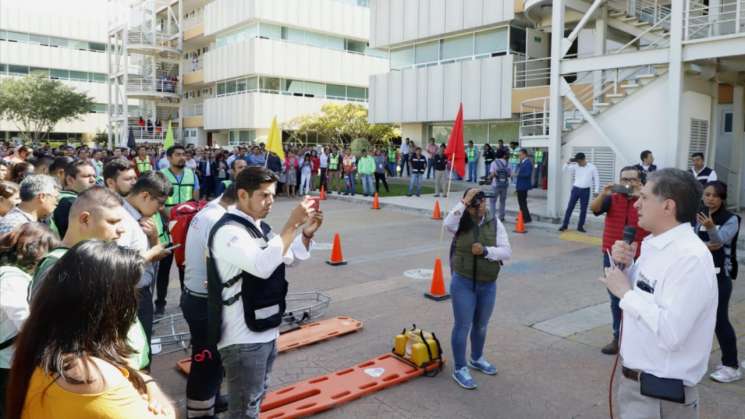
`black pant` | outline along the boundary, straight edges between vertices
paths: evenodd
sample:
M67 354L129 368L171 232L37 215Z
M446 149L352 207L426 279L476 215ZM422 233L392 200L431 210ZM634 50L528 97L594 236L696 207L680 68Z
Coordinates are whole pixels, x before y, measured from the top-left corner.
M0 368L0 419L5 417L4 413L6 396L9 376L11 370L7 369Z
M324 191L328 191L328 183L327 168L321 168L320 171L320 178L319 191L321 186L324 188Z
M517 190L517 198L520 209L523 215L524 222L532 222L532 218L528 209L527 200L527 196L528 190L522 191Z
M375 181L376 191L380 192L380 189L379 184L381 180L386 190L386 192L390 192L389 186L388 186L386 178L385 173L377 173L377 171L374 175L375 177Z
M219 352L216 347L207 345L207 332L208 328L207 315L207 298L200 298L183 292L181 298L181 308L190 331L192 351L191 358L191 367L187 382L186 393L188 413L192 413L192 417L207 416L210 408L214 408L215 398L219 396L221 382L223 375L223 368Z
M173 261L173 255L171 254L159 262L156 286L156 293L157 297L155 301L156 307L165 307L168 289L170 272ZM179 280L181 289L183 289L184 273L183 268L178 268Z
M152 301L152 292L150 286L146 286L137 289L139 300L138 311L137 316L142 326L147 339L148 347L150 347L152 335L153 323L153 313L154 313ZM150 365L152 358L151 350L149 350L148 365Z
M578 200L580 203L580 212L578 224L578 229L582 229L584 225L586 217L589 199L591 194L591 188L583 188L573 187L571 191L569 203L563 219L562 227L567 228L569 224L572 213Z
M403 176L404 168L405 166L406 168L407 176L410 176L410 174L409 153L405 154L402 154L400 164L401 162L400 175L398 176Z
M207 199L211 197L213 193L214 177L212 176L204 176L199 179L200 185L200 198Z
M717 275L718 289L718 300L717 315L715 329L715 333L721 349L722 355L722 365L737 369L739 365L737 353L737 337L728 316L729 302L732 291L732 280L724 275Z

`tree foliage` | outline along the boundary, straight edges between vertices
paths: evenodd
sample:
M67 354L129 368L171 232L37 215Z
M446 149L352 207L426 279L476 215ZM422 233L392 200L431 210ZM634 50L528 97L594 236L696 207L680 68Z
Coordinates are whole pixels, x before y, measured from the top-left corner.
M24 141L42 140L47 139L50 133L59 122L75 120L92 109L94 104L93 99L85 94L80 93L56 80L51 80L38 76L28 76L20 79L13 78L0 81L0 117L16 124Z
M320 141L335 143L341 146L348 144L355 138L364 138L373 143L384 143L397 136L398 132L393 126L381 124L370 124L367 119L369 114L364 106L357 104L342 104L330 103L323 106L320 114L312 114L298 117L283 125L283 129L293 131L293 137L297 140L303 142L305 138L314 138L318 137Z

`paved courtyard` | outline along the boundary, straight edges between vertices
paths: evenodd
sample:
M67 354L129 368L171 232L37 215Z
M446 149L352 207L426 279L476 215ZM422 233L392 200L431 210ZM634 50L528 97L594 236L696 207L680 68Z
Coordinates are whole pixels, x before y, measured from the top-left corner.
M498 282L497 302L489 330L485 354L500 370L495 378L473 373L480 387L472 392L460 389L451 378L452 364L448 362L443 373L433 378L421 377L317 415L326 418L608 418L608 384L613 358L599 353L610 337L610 315L606 290L596 279L602 271L599 243L600 228L591 224L589 237L575 233L559 235L553 225L533 225L525 235L510 234L514 258L503 269ZM403 275L408 269L432 269L435 257L443 258L446 284L449 280L447 261L448 235L440 242L440 223L416 211L402 211L389 207L376 212L363 204L331 199L322 202L326 222L315 238L321 245L330 243L335 232L340 233L347 266L332 267L325 264L329 250L315 250L312 260L288 270L291 291L321 290L333 299L325 317L345 315L365 322L360 332L279 355L272 376L271 389L351 366L391 350L393 336L413 323L438 334L447 358L451 358L449 340L452 323L451 302L432 302L421 295L429 286L429 279L413 279ZM745 381L733 384L717 384L705 378L700 387L703 419L745 419ZM185 351L155 356L152 372L183 410L186 379L175 370L175 361L186 356ZM745 289L737 281L730 308L743 358L745 343ZM268 221L281 226L294 202L280 199ZM177 312L178 281L173 280L167 312ZM709 365L717 365L720 355L716 344Z

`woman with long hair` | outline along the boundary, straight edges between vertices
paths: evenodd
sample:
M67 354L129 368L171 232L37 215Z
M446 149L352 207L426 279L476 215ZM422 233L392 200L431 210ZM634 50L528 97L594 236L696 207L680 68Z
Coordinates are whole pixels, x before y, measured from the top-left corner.
M19 192L19 185L13 182L0 180L0 217L4 217L10 210L20 203Z
M135 287L143 271L143 260L137 251L121 248L112 242L84 241L74 246L51 267L32 302L30 315L16 341L16 351L11 370L7 398L7 415L8 419L33 418L105 418L109 419L150 418L175 418L175 413L152 379L128 365L127 357L134 351L125 338L137 315L138 304Z
M33 222L24 224L18 228L0 237L0 315L0 418L3 418L3 408L11 362L14 350L12 345L20 329L29 314L28 294L33 272L36 266L48 250L60 245L55 233L45 224Z
M468 188L463 198L449 213L444 221L445 228L455 235L451 244L450 261L452 276L450 287L454 317L454 322L451 339L454 362L453 378L462 388L474 389L478 386L470 374L469 367L488 375L497 375L497 369L485 359L483 352L488 324L495 305L496 293L496 281L503 261L511 258L511 249L505 228L495 215L486 211L486 194L477 188ZM470 359L466 363L466 346L470 333L471 353Z
M10 176L10 180L15 183L20 184L23 180L27 176L34 173L34 166L28 162L24 161L15 164L11 167Z
M704 209L697 215L696 232L711 251L717 273L718 295L718 301L715 333L722 352L721 362L710 375L711 379L718 382L728 383L742 379L743 374L738 361L737 344L737 337L728 315L730 298L732 293L732 281L734 273L731 257L732 246L736 241L739 230L740 221L736 215L728 211L725 207L727 196L727 185L719 180L705 184L703 199Z

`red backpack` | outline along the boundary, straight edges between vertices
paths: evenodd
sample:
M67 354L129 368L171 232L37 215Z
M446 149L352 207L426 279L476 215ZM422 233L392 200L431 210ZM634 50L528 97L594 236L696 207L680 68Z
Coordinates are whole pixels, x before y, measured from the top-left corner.
M207 205L207 200L202 200L198 201L190 201L174 206L170 212L169 217L171 228L170 232L171 238L173 244L180 244L180 246L173 251L175 262L179 268L183 268L185 263L185 251L186 239L191 220L199 211Z

